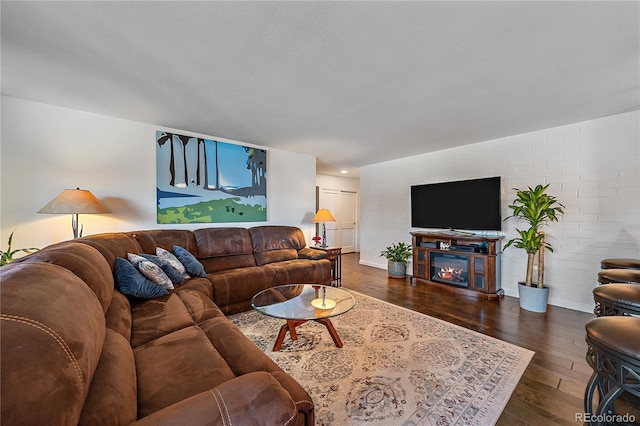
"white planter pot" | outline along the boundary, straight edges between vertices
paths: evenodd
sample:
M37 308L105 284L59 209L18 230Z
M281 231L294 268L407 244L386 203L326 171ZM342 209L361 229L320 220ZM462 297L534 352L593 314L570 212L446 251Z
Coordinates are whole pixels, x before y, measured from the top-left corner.
M547 309L549 291L548 287L539 288L535 286L527 287L524 283L520 282L518 283L520 307L526 310L539 313L544 313Z

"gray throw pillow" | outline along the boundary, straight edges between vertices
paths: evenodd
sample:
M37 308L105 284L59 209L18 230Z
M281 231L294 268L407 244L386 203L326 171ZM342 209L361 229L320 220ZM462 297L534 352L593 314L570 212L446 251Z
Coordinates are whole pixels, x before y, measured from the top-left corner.
M174 254L160 247L156 247L156 254L159 258L168 262L177 270L182 274L185 280L191 278L187 272L183 264L178 260Z
M166 260L161 259L157 256L148 254L140 253L139 255L160 267L174 285L177 284L183 284L185 280L184 276Z
M128 253L127 256L129 261L144 275L155 283L161 286L167 290L173 290L174 288L173 284L167 275L163 272L161 268L153 263L138 255Z

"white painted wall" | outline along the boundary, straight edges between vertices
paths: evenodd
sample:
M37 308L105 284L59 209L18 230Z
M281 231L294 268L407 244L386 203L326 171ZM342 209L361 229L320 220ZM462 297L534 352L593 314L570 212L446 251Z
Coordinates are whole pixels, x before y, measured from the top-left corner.
M0 246L5 248L9 233L15 229L14 248L43 246L72 238L70 216L35 213L64 189L77 187L88 189L114 213L102 215L80 215L80 221L84 226L84 235L106 232L166 228L196 229L207 225L157 225L156 220L155 166L156 162L155 130L164 130L209 137L178 129L172 129L2 96L0 213L1 221ZM314 227L312 221L315 210L315 192L316 178L314 157L267 148L268 152L267 171L268 222L210 225L247 227L266 224L301 226L309 243ZM250 144L214 137L218 140L245 145Z
M410 242L410 185L493 176L502 176L502 214L505 218L510 212L507 206L515 197L515 188L551 183L549 191L566 206L566 215L557 223L552 223L547 231L555 251L546 255L546 283L551 287L550 304L589 312L593 310L592 290L595 286L600 259L611 257L640 258L640 111L617 115L474 144L466 146L363 167L360 178L361 210L361 263L386 269L386 263L378 253L393 241ZM508 295L517 296L517 280L523 280L526 270L526 256L521 250L510 248L502 255L502 287ZM515 236L514 223L509 221L503 225L504 242ZM476 206L462 206L472 211Z
M341 191L359 192L360 182L358 178L352 178L335 176L323 174L317 174L316 179L316 184L319 188L330 189L343 190Z

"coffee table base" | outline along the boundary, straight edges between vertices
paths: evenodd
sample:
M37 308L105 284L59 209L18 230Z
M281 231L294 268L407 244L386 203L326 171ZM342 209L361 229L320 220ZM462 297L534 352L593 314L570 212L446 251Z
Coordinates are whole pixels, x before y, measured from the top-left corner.
M307 320L287 320L286 324L282 326L275 342L273 349L274 352L280 350L287 332L288 330L292 341L297 340L297 334L295 328L307 322ZM330 320L331 319L316 319L315 321L324 325L327 329L337 347L342 348L343 344L336 330Z

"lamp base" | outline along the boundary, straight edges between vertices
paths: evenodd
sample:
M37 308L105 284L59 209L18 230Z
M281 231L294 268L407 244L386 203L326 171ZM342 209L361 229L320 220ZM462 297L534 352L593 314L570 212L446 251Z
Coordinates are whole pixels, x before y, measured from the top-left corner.
M333 309L336 305L336 301L329 299L325 299L319 298L311 301L311 305L315 308L325 310Z

